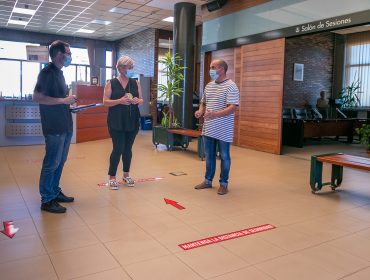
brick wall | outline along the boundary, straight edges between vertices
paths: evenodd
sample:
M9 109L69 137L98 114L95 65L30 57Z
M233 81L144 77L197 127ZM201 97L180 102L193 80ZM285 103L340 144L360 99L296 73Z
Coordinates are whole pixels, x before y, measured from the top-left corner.
M154 77L155 54L156 38L156 29L151 28L127 37L117 41L117 58L126 55L130 56L135 62L134 71L138 74L142 74L147 77Z
M325 90L329 98L332 89L333 71L334 33L326 32L317 34L309 35L286 39L284 85L284 94L283 107L303 107L307 104L315 106L321 90ZM293 81L293 73L294 63L299 63L304 64L304 74L303 81Z

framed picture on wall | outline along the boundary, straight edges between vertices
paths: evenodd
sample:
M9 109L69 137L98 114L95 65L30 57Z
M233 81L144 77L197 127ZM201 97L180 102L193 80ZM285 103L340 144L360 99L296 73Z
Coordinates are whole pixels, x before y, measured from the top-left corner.
M293 80L296 81L303 81L304 71L304 64L294 63L294 67Z
M99 77L97 76L92 76L91 79L91 85L99 85Z

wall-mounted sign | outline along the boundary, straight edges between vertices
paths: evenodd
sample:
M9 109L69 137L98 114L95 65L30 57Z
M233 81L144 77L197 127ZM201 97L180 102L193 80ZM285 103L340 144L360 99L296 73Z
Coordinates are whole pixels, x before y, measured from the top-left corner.
M49 53L48 46L26 46L27 60L32 61L43 63L48 63L49 61Z
M203 45L201 51L205 52L223 49L227 48L238 47L242 45L255 43L272 40L280 38L286 38L325 31L334 30L366 24L370 23L370 10L366 10L360 12L324 19L284 28L253 34L246 36L241 36L237 38Z

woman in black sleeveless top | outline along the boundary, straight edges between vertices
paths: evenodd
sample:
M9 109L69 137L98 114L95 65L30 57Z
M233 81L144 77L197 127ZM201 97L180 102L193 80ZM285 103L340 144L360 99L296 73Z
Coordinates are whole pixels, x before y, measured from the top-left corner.
M109 107L107 122L110 135L112 139L113 147L110 157L110 162L108 174L109 176L109 185L112 190L118 190L118 185L116 178L117 169L121 156L123 164L123 179L127 186L134 187L134 180L129 176L132 154L132 146L139 129L140 114L138 106L143 103L141 87L139 82L131 78L133 75L133 60L127 56L122 56L117 62L116 66L119 73L118 77L111 80L105 85L103 101L104 105Z

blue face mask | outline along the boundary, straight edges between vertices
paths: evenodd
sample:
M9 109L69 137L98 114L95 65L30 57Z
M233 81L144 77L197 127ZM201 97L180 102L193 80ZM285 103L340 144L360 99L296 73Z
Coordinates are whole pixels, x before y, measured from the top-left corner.
M68 67L71 63L72 62L72 58L71 55L70 55L66 56L66 57L64 61L64 65L63 63L64 67Z
M130 69L129 68L126 72L125 76L128 78L131 78L135 75L134 70Z
M219 76L216 71L217 70L211 69L209 72L209 74L212 80L216 80Z

